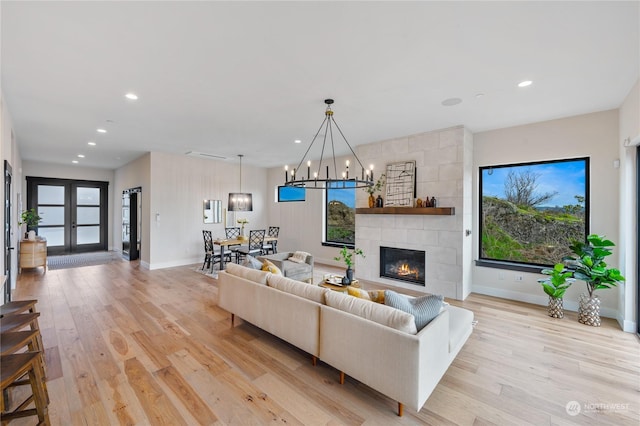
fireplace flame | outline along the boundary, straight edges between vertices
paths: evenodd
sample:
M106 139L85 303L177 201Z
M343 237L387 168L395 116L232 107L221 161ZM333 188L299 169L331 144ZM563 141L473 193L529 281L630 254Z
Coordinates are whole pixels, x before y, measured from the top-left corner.
M396 274L400 276L404 276L415 275L416 279L420 278L419 277L419 270L416 268L411 268L409 264L403 263L397 269Z

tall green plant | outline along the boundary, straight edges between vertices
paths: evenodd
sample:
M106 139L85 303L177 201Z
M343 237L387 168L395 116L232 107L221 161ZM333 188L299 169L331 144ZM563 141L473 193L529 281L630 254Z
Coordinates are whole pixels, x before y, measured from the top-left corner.
M359 255L365 258L364 252L360 248L355 248L352 250L350 250L344 245L340 252L340 256L334 257L334 260L338 261L342 261L347 265L347 269L351 269L353 265L353 255Z
M617 268L608 268L604 258L612 254L612 248L616 245L604 236L592 234L587 237L587 242L574 241L570 248L575 256L568 256L564 258L568 267L573 271L573 277L586 282L589 297L593 297L594 291L600 289L607 289L615 286L619 283L626 280Z

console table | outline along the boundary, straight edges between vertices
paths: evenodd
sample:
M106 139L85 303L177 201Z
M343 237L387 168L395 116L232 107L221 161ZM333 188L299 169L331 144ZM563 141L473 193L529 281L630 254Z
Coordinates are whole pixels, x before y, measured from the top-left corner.
M46 273L47 251L47 243L46 239L42 238L41 239L31 240L23 240L20 242L19 261L19 274L23 268L34 268L42 266Z

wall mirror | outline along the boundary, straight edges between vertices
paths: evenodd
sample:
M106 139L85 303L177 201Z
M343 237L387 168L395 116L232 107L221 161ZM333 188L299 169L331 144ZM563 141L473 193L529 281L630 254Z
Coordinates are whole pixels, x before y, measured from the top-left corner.
M203 211L204 223L221 223L222 219L222 200L204 200L203 207Z

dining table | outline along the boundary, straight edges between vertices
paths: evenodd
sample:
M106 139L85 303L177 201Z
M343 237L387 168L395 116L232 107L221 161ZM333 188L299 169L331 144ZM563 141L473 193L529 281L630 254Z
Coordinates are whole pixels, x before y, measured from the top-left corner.
M220 270L225 270L225 250L230 246L248 244L248 239L217 239L213 241L214 245L220 246ZM277 243L278 239L277 237L265 236L264 239L264 243Z

